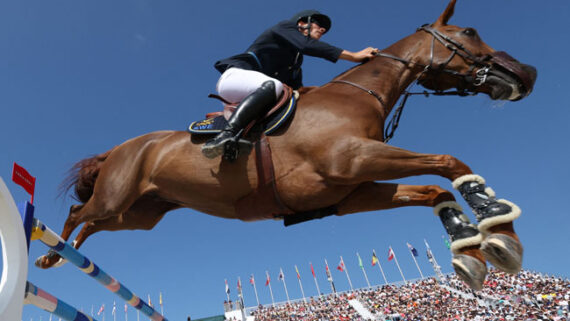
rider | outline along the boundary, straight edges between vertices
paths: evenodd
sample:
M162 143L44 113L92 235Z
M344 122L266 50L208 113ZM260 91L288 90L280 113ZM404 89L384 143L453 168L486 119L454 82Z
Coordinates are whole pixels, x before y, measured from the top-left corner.
M374 56L378 49L369 47L357 52L347 51L319 40L331 27L331 21L329 17L315 10L305 10L294 15L291 19L280 22L262 33L245 52L216 62L214 67L223 74L218 81L216 88L220 96L229 102L236 103L240 102L235 112L230 118L226 127L215 137L207 141L202 147L202 153L208 158L214 158L223 153L225 144L229 142L235 142L237 137L250 122L262 116L264 112L274 104L282 92L284 83L296 90L302 86L302 70L303 54L323 58L335 63L339 59L357 62L361 62Z

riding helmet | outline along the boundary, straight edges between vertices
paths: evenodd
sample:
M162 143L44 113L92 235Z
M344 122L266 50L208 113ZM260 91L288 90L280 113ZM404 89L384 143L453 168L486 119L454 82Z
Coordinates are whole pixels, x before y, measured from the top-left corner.
M326 30L325 33L329 31L332 25L331 20L328 16L323 14L316 10L304 10L295 14L290 20L296 23L300 21L307 22L315 22Z

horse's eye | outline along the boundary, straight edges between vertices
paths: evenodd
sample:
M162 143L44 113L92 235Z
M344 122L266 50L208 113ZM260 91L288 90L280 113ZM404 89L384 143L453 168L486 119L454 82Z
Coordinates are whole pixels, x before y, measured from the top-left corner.
M468 36L472 37L477 35L477 33L475 29L471 28L467 28L463 30L463 33Z

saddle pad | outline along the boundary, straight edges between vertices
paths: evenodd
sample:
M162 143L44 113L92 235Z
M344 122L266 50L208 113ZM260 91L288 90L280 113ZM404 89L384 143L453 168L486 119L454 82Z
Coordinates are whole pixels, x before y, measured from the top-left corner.
M262 127L265 134L269 135L275 131L289 119L296 107L296 100L294 95L288 103L284 105L268 118L261 121ZM215 117L193 122L189 125L188 130L191 134L206 135L217 134L227 125L227 121L222 114Z

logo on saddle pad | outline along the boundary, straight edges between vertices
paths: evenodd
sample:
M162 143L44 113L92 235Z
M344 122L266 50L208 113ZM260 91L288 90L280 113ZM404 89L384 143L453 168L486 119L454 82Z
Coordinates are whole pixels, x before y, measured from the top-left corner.
M205 119L201 121L195 122L190 127L201 131L204 130L210 130L214 129L215 117L213 118Z

